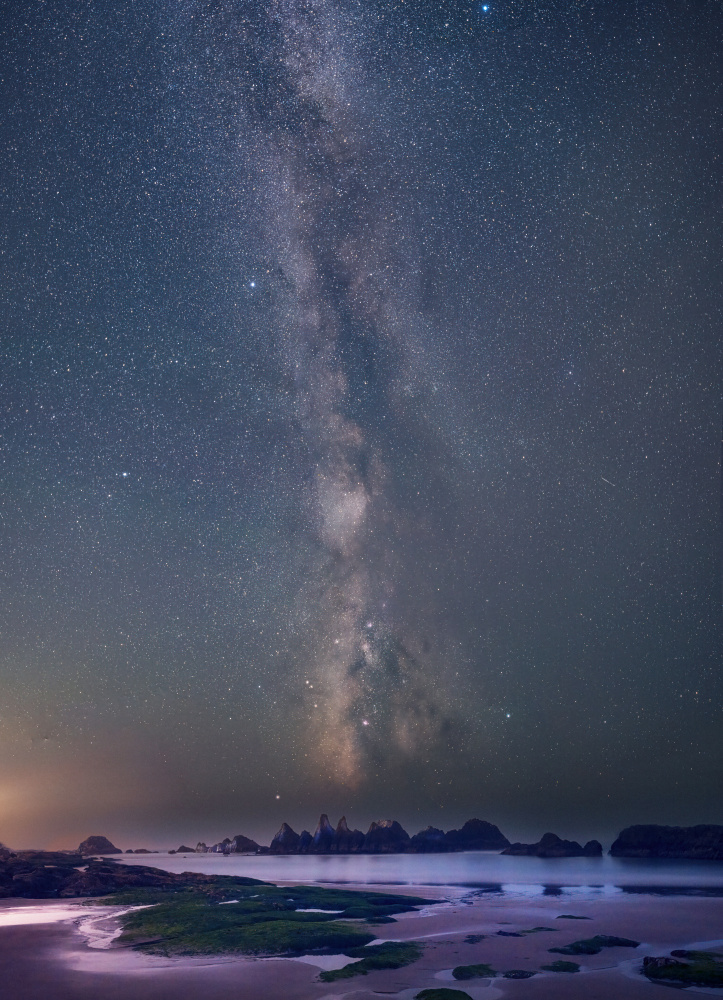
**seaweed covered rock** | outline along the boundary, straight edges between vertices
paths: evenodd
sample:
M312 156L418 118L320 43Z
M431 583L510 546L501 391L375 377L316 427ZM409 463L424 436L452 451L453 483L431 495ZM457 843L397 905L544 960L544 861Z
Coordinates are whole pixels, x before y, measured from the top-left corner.
M691 827L677 827L657 825L634 825L622 830L611 847L610 854L617 857L642 858L661 858L703 860L723 860L723 825L699 825Z

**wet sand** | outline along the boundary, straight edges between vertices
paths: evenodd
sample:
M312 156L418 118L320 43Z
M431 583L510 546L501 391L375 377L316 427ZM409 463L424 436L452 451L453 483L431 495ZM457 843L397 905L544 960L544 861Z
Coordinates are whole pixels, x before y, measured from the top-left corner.
M420 989L444 986L465 991L475 1000L575 1000L631 1000L669 996L664 987L648 983L638 972L644 954L663 954L674 948L723 941L723 899L619 894L595 899L502 897L418 887L419 894L446 900L439 905L398 916L396 923L379 926L379 940L414 940L425 944L423 957L414 965L327 984L318 982L318 967L295 960L228 958L196 959L166 959L144 956L124 948L90 947L70 916L57 923L0 926L0 995L6 1000L261 1000L369 1000L383 996L411 1000ZM580 974L542 973L529 980L487 979L457 982L450 975L455 965L487 963L500 973L512 969L539 971L542 965L568 957L549 953L547 949L596 934L611 934L641 941L642 947L606 949L596 956L569 957L582 966ZM9 907L48 911L48 902L3 901L0 914ZM521 936L501 936L496 932L517 933L537 926L555 929ZM723 990L687 990L697 994L723 997ZM588 920L556 919L564 912L593 918ZM464 942L470 934L486 936L477 943ZM49 904L67 913L68 903Z

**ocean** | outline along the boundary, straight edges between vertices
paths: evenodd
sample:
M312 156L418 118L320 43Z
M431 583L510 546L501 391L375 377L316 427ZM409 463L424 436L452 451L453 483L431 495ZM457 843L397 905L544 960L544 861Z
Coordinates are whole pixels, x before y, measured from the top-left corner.
M463 852L454 854L348 855L281 855L155 854L114 856L118 862L147 865L178 873L184 871L253 877L266 881L312 884L442 886L459 887L486 893L513 896L565 895L592 898L601 894L638 893L723 896L723 862L624 859L611 857L546 859L506 856L493 852Z

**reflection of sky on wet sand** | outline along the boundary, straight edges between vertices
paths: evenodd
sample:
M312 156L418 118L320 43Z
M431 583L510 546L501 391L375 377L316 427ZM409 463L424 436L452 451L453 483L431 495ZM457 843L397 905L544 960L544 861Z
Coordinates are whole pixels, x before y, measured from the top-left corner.
M39 904L33 904L20 907L14 906L7 908L0 908L0 927L50 923L76 918L84 912L79 906L63 905L50 905L44 902Z

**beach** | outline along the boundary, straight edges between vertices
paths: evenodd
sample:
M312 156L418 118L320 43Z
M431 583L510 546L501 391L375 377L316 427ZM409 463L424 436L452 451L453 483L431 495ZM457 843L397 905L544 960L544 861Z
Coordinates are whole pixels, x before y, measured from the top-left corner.
M671 949L723 945L723 897L690 895L663 895L635 892L553 894L493 893L480 888L415 886L417 894L441 902L398 915L395 922L378 927L378 940L415 941L424 946L421 959L408 966L328 983L317 980L321 968L335 967L329 956L299 960L225 957L165 959L117 947L113 939L114 914L128 908L87 907L74 901L1 901L0 906L0 983L8 1000L221 1000L367 1000L381 996L410 1000L422 989L445 987L461 990L473 999L558 1000L583 997L587 1000L630 1000L658 995L663 987L649 982L639 972L643 955L667 955ZM579 973L544 972L541 967L563 957L547 950L599 934L613 935L641 942L639 947L607 947L598 954L575 956ZM483 963L492 967L498 976L457 982L450 971L457 966ZM514 969L537 973L526 980L506 979L499 975ZM408 892L411 888L370 884L359 889ZM721 996L721 989L691 988L696 994Z

